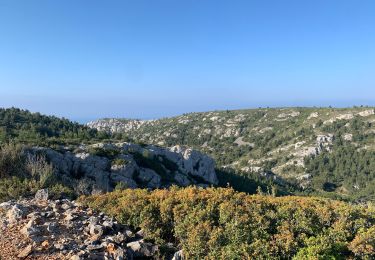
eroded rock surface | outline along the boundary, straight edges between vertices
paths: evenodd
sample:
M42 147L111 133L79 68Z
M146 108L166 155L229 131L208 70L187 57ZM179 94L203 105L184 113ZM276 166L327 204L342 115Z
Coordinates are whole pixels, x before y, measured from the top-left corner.
M142 259L146 257L153 258L158 252L158 246L144 241L142 232L137 233L126 226L120 224L112 218L102 213L98 213L75 202L66 199L56 200L41 199L37 198L31 199L24 199L17 201L12 201L0 204L0 226L2 237L0 237L0 254L3 259L42 259L114 259L118 260L125 259Z
M39 147L28 150L29 156L35 156L44 155L53 166L57 174L66 182L71 183L78 194L94 194L113 191L118 184L123 188L164 188L173 185L183 186L194 185L217 185L218 181L215 170L215 164L213 159L195 150L180 146L176 146L169 148L163 148L151 145L147 146L143 146L129 143L124 143L108 144L101 143L88 146L83 146L73 151L62 149L58 151L48 148ZM42 200L46 195L42 193L39 195Z

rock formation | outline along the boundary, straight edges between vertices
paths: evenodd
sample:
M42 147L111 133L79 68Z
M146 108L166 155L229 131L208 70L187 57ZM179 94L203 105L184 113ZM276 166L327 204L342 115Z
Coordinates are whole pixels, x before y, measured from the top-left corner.
M218 185L218 180L215 171L215 163L211 158L197 151L180 146L176 146L169 148L162 148L155 146L149 146L143 147L140 145L128 143L106 144L101 143L88 146L82 146L74 151L65 150L57 151L50 148L39 147L28 150L29 156L39 156L43 155L53 166L57 174L64 180L73 184L78 194L90 194L113 191L118 184L125 188L157 188L168 187L174 184L179 186L198 185Z

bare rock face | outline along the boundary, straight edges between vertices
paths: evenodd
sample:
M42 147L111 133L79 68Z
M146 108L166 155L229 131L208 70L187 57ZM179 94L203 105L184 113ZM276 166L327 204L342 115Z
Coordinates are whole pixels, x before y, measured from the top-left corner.
M93 145L80 147L76 152L62 150L59 152L49 148L33 148L28 152L30 156L35 156L39 153L45 154L47 159L53 166L55 170L62 178L70 183L73 183L75 191L79 194L94 194L113 191L119 184L121 188L135 188L142 187L154 189L159 188L168 187L172 185L184 186L193 185L207 186L212 185L217 185L218 181L215 170L215 164L213 159L195 150L186 147L176 146L169 148L163 148L151 145L145 146L129 143L123 143L109 144L99 143ZM45 190L38 193L36 198L40 200L48 200L48 191ZM96 153L90 153L93 149Z
M190 185L191 183L191 182L187 176L180 173L176 173L174 177L174 178L179 185L185 187Z
M147 187L150 188L159 188L161 185L161 176L159 175L154 171L150 169L145 168L141 168L138 177L142 182L147 183Z
M206 182L217 185L218 181L215 170L215 163L213 159L208 156L201 153L195 150L189 148L185 148L180 146L174 146L169 150L180 155L181 156L178 160L180 167L193 175L204 179Z
M122 176L128 178L133 178L135 172L139 171L139 167L135 161L134 161L132 156L123 155L118 157L126 162L125 164L113 164L111 167L111 173L114 173Z

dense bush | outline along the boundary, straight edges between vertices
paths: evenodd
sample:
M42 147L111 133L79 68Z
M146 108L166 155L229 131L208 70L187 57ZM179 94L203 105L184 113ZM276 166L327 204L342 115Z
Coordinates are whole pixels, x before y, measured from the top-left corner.
M182 248L187 259L308 259L350 259L357 258L371 259L375 258L374 237L375 211L373 207L352 206L343 202L319 198L291 197L278 197L254 195L250 196L227 188L216 188L203 189L191 187L187 188L178 188L174 187L168 190L126 190L100 195L88 197L82 197L80 201L92 207L102 210L115 217L123 223L136 227L140 227L145 231L147 238L161 244L172 242Z

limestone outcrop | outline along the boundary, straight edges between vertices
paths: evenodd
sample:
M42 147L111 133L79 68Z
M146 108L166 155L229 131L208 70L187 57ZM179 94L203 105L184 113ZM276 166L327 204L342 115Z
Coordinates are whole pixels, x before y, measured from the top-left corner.
M183 186L204 184L205 185L217 185L218 181L215 170L215 164L213 159L195 150L180 146L176 146L169 148L163 148L155 146L145 146L129 143L124 143L108 144L101 143L93 145L82 146L72 151L68 149L61 149L58 151L50 148L38 147L31 148L27 152L29 156L33 157L44 156L53 167L56 174L66 182L71 183L78 194L92 194L113 191L118 185L122 188L164 188L173 185Z

